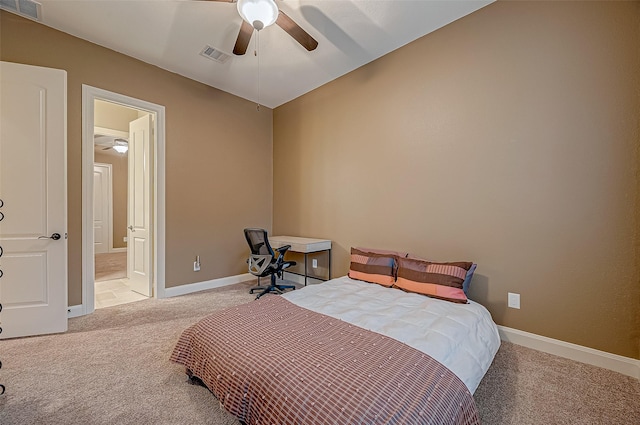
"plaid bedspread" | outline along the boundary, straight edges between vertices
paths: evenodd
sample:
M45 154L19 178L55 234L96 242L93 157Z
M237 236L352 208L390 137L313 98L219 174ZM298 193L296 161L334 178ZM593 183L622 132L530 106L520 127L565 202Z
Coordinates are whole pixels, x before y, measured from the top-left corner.
M201 379L229 412L248 424L480 424L473 397L460 379L440 363L423 353L393 339L297 306L279 296L266 296L258 300L212 314L184 331L173 351L171 360L185 366L192 374Z

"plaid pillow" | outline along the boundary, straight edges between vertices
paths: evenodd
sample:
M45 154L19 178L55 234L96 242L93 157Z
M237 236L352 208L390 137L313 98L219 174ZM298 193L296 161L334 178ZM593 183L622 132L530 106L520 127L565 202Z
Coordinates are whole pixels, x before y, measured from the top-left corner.
M351 278L390 287L394 284L396 273L396 255L382 254L364 251L355 248L351 248L351 259L350 268L348 276Z
M394 286L409 292L417 293L440 299L461 303L467 303L467 298L463 289L463 283L466 277L468 271L472 266L473 262L457 262L439 263L410 258L399 258L398 263L397 279Z

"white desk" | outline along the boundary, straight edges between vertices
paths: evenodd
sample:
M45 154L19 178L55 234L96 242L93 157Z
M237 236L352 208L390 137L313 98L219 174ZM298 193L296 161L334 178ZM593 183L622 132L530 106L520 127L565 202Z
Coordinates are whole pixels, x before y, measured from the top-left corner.
M328 280L331 279L331 240L318 239L297 237L293 236L271 236L268 238L270 245L274 248L278 248L285 245L291 245L289 251L303 253L304 255L304 269L305 287L307 284L307 279L308 275L307 270L307 255L311 253L324 251L328 251ZM314 279L325 280L324 279L313 276ZM287 270L286 270L284 272L298 274Z

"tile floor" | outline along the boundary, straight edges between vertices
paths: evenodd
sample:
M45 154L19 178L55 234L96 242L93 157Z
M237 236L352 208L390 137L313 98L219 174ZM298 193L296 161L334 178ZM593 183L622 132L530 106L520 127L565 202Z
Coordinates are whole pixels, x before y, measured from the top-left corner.
M147 299L147 297L130 290L128 284L128 279L124 278L125 279L119 279L96 282L95 285L95 309L114 306Z

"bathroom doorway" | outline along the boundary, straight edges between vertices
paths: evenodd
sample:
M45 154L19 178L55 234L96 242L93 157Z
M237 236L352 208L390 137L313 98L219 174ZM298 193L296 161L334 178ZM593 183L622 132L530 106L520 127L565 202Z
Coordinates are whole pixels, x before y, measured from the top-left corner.
M108 307L146 299L150 294L143 289L137 292L129 277L128 263L129 251L128 245L129 217L136 214L129 211L129 207L135 208L136 203L129 204L130 178L134 178L136 163L130 163L129 147L131 140L131 130L135 131L138 120L153 122L153 115L146 111L107 101L94 99L94 174L93 194L94 206L93 210L94 222L94 251L95 309ZM149 179L139 179L135 184L149 185ZM142 192L149 192L149 186L137 189ZM143 137L149 138L153 135L148 131ZM142 142L152 144L152 140L147 140Z
M158 105L88 86L83 86L83 224L83 314L91 313L96 308L103 308L164 295L164 221L164 107Z

